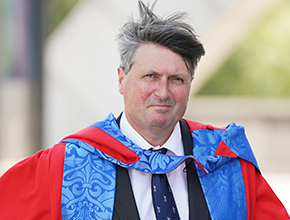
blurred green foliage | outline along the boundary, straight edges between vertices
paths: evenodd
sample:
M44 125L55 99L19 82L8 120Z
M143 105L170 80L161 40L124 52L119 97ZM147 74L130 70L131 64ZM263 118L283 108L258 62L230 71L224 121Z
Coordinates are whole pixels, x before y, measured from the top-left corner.
M290 0L284 0L272 9L258 25L254 29L244 41L221 67L216 72L210 80L200 90L196 95L241 96L255 96L290 97L290 9Z
M44 3L44 8L45 24L46 28L45 31L46 35L49 35L60 23L66 16L79 0L50 0L45 2Z

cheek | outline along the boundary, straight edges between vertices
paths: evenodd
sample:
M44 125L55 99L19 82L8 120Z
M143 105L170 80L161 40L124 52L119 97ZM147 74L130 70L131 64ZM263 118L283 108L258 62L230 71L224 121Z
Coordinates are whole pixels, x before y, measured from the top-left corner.
M138 99L139 102L144 102L153 92L151 91L154 91L153 86L148 85L145 83L134 83L131 88L132 88L132 96L133 96L137 99Z
M189 100L190 88L191 87L185 87L187 88L177 89L175 90L173 94L174 94L174 98L176 102L177 103L181 105L186 105Z
M139 83L133 82L131 83L127 83L126 87L124 91L124 98L127 104L135 108L137 108L143 105L145 101L148 97L149 95L148 88L141 84Z

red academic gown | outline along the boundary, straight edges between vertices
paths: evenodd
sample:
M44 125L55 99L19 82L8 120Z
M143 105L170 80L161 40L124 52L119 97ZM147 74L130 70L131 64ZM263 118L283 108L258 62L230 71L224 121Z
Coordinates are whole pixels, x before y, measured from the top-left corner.
M65 143L60 143L51 148L40 151L34 155L16 164L0 178L0 220L36 220L49 219L58 220L62 219L61 214L61 198L63 171L65 150ZM252 163L240 159L245 186L247 205L247 220L284 220L290 218L282 204L259 172ZM216 154L233 156L226 146L223 149L222 146ZM106 141L110 142L110 137ZM111 139L115 143L116 140Z

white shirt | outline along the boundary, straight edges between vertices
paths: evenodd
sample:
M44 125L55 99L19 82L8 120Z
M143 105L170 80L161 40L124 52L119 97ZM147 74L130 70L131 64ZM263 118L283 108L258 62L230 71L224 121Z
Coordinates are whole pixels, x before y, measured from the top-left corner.
M139 214L141 220L151 220L155 219L155 215L152 202L151 189L151 174L132 169L129 169L129 174L134 196ZM170 155L174 155L183 156L184 152L180 127L179 123L177 123L171 135L164 145L156 147L154 147L147 142L129 123L124 113L121 118L120 124L120 128L121 132L136 144L140 147L144 149L148 149L152 148L157 149L163 147L168 149L167 154ZM189 216L188 200L187 183L186 174L183 170L185 166L184 162L183 164L173 171L167 174L168 180L172 190L178 210L181 220L187 220Z

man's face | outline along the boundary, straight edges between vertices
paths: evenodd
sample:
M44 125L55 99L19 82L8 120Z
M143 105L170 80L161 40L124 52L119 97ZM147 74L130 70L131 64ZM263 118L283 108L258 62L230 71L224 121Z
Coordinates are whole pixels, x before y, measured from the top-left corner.
M126 116L131 126L141 134L145 130L150 132L165 131L172 131L177 122L181 119L185 112L188 102L191 84L191 76L186 66L183 58L178 54L165 47L150 43L142 45L136 50L134 58L135 61L127 75L125 73L122 68L118 68L119 84L119 91L124 97L124 104Z

